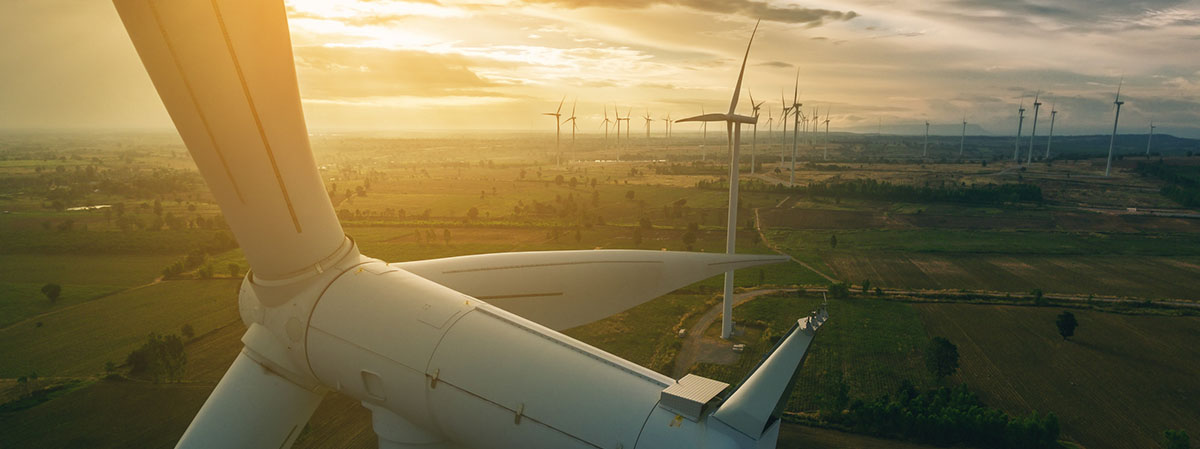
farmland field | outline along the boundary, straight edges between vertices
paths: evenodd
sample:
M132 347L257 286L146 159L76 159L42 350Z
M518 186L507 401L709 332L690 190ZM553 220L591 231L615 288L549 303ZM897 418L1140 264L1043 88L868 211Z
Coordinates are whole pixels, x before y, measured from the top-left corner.
M961 370L956 378L972 386L988 403L1019 415L1033 410L1054 412L1059 416L1064 435L1090 448L1155 448L1164 429L1184 429L1194 436L1200 433L1200 377L1195 376L1200 370L1200 319L1192 317L1132 316L1073 309L1080 323L1075 336L1066 342L1057 333L1053 322L1060 309L987 305L915 305L930 334L944 336L959 346Z

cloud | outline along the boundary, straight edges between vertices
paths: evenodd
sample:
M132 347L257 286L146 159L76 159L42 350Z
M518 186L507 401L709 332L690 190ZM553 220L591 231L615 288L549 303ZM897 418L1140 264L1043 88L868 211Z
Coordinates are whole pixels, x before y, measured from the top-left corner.
M769 61L767 62L763 62L753 65L758 66L772 67L779 68L790 68L794 67L794 64L789 63L781 61Z
M456 55L438 55L419 51L370 48L316 46L295 48L299 80L305 97L325 100L401 96L429 97L450 96L498 96L486 89L499 86L495 82L482 78L469 68L470 59Z
M846 21L859 17L855 11L839 11L826 9L795 7L779 7L766 2L751 0L522 0L527 4L550 4L570 8L599 7L626 9L643 9L658 5L679 6L712 13L725 14L735 14L754 19L794 24L802 24L809 27L819 26L828 21Z

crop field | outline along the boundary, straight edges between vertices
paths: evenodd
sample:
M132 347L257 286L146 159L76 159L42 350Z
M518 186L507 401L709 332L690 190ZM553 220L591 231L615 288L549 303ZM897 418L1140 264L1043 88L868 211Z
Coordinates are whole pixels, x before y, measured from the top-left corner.
M1200 300L1200 292L1195 287L1195 280L1200 278L1200 259L1193 257L1117 256L972 255L964 254L931 254L888 252L831 252L823 252L823 257L839 278L858 283L870 279L872 286L906 289L960 289L1007 292L1024 295L1037 288L1049 293Z
M1054 411L1059 417L1064 435L1090 448L1141 448L1156 447L1164 429L1185 429L1192 435L1200 434L1200 378L1195 374L1200 371L1200 319L1193 317L1133 316L1072 309L1080 324L1074 337L1066 342L1058 335L1053 321L1061 309L1010 306L929 304L914 306L931 335L945 336L959 347L961 371L954 377L973 387L988 403L1014 413Z
M102 373L106 362L122 363L129 352L141 345L149 333L178 333L183 324L191 324L199 335L238 319L236 300L238 282L229 280L168 281L83 303L39 317L37 322L23 322L0 330L0 356L5 361L0 366L0 377L19 377L36 371L40 376L87 376Z
M932 386L932 379L925 370L921 356L927 337L918 312L906 303L870 299L830 300L828 308L831 318L821 330L811 349L788 403L789 411L816 411L829 394L844 385L851 398L873 398L881 394L893 392L905 379L920 387ZM819 294L793 295L768 295L746 303L734 310L739 323L746 323L747 332L734 340L747 345L747 349L734 366L700 364L692 371L734 384L738 383L758 363L759 357L773 346L772 336L783 335L797 320L820 308L821 298Z

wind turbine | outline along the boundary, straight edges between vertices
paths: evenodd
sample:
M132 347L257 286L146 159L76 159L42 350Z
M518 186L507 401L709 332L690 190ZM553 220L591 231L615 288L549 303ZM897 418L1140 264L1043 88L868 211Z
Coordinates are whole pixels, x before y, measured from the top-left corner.
M790 175L789 186L795 186L795 167L798 138L798 129L802 114L801 108L802 104L798 102L798 83L799 69L798 67L795 81L793 103L792 101L791 109L794 116L792 148L790 164Z
M620 118L619 111L614 104L614 113L616 125L616 145L619 149L620 145L620 137L621 123L622 119ZM620 154L618 149L618 159Z
M781 137L781 157L780 162L781 166L786 159L787 118L793 106L789 106L784 98L784 92L781 88L781 105L783 114L781 118L781 122L783 126Z
M827 106L827 110L824 122L825 126L825 137L824 141L825 149L825 158L827 159L828 150L829 142L829 135L830 113L831 107Z
M626 139L627 145L631 145L630 142L631 123L630 123L632 107L627 110L626 116L622 118L618 118L618 120L622 120L626 121Z
M737 213L739 182L739 164L740 132L742 124L757 124L757 117L749 117L735 114L748 55L758 26L757 22L748 44L732 97L728 112L723 114L719 113L709 114L682 119L680 122L698 121L706 123L710 121L725 122L727 126L728 144L730 150L729 201L727 217L727 236L726 255L734 255L735 250L737 223ZM730 270L725 272L724 287L724 297L722 319L722 338L727 339L731 338L733 327L732 316L734 271Z
M310 147L298 87L285 7L282 1L190 0L115 0L116 8L156 89L251 267L239 290L239 313L248 330L241 340L245 345L180 439L176 448L291 447L326 393L335 390L368 408L380 447L473 448L714 448L774 447L780 429L781 407L816 332L828 317L824 312L799 320L743 383L724 394L727 384L691 375L677 381L568 337L558 331L589 322L730 269L786 261L780 256L617 250L522 252L476 255L390 264L362 255L341 226L326 193ZM549 300L528 292L557 292Z
M960 140L960 148L959 159L961 160L963 156L964 149L965 143L965 134L968 123L965 118L965 114L964 113L962 124L962 132Z
M1151 120L1149 129L1150 128L1148 140L1147 145L1146 156L1148 157L1150 154L1151 144L1154 133L1156 127Z
M1055 119L1058 112L1055 107L1052 101L1051 120L1050 129L1047 144L1046 155L1045 157L1048 161L1050 157L1050 149L1053 135L1054 131Z
M571 124L572 139L571 142L571 148L573 155L575 149L576 131L578 128L576 122L577 118L575 114L577 102L577 98L573 103L571 114L569 118L563 121L563 124L570 120Z
M673 122L668 112L664 120L664 133L666 137L665 145L665 149L669 151L670 149L671 127Z
M1119 85L1114 102L1115 108L1114 125L1112 134L1110 140L1110 146L1107 159L1105 174L1107 178L1110 174L1112 164L1113 150L1118 126L1120 109L1124 102L1119 100L1120 91L1123 84L1123 78L1119 84Z
M602 125L605 129L605 147L609 146L608 145L609 124L613 122L608 118L607 111L607 107L605 104L604 109L604 119Z
M707 133L707 122L701 122L702 130L702 142L700 146L701 151L702 155L702 161L706 161L706 155ZM702 105L702 116L707 115ZM684 120L678 120L681 122Z
M1040 96L1040 90L1036 96L1035 94L1034 107L1033 125L1031 131L1030 144L1027 159L1027 163L1032 163L1032 155L1034 151L1034 146L1038 120L1039 110L1042 104L1039 100Z
M755 119L755 124L753 125L752 138L752 154L750 169L751 174L755 174L755 169L757 149L757 120L759 116L759 111L762 105L766 101L755 103L751 92L748 91L752 107L752 115ZM770 122L768 120L768 128Z
M768 136L767 138L768 142L773 142L773 118L770 106L767 108L768 114L767 126L768 130ZM753 168L752 171L753 174Z
M1024 117L1024 113L1026 110L1023 105L1023 97L1019 109L1019 121L1016 139L1014 157L1014 162L1019 163L1019 158L1020 140L1022 132L1022 128Z
M653 120L649 114L647 109L645 116L641 117L645 120L646 136L647 142L650 138L650 133L651 123Z
M921 157L926 158L928 154L927 149L928 151L928 142L930 123L929 121L925 121L925 134L924 138L923 153Z
M559 149L560 145L560 124L559 120L561 117L561 112L562 106L565 101L565 96L564 96L555 112L551 113L543 113L543 115L555 117L556 129L556 165L561 165L561 153Z

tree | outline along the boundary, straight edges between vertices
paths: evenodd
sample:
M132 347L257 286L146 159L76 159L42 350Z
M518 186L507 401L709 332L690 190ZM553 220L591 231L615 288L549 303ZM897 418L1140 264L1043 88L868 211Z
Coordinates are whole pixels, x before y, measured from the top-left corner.
M639 221L639 226L643 229L649 230L652 229L652 224L648 217L642 217Z
M62 290L60 285L55 283L48 283L41 288L41 292L53 303L57 300L60 295Z
M472 207L467 211L467 216L468 218L473 220L477 218L479 214L478 210L476 207Z
M930 342L927 348L925 356L927 369L939 380L940 380L954 373L959 368L959 355L956 346L944 337L934 337Z
M625 198L630 201L634 200L635 196L635 191L631 190L630 190L625 193Z
M1031 292L1034 297L1034 304L1038 306L1044 306L1049 305L1049 301L1045 298L1044 293L1041 289L1035 289Z
M866 294L870 291L870 287L871 283L869 279L863 281L861 287L861 293Z
M448 245L450 242L451 238L451 234L449 230L450 229L444 229L443 234L443 238L444 242Z
M837 240L836 235L831 235L830 239L830 243L831 247L835 249L837 246Z
M1180 429L1180 430L1165 430L1163 436L1165 442L1164 447L1166 449L1190 449L1190 438L1185 430Z
M181 335L186 339L190 339L194 337L194 328L190 324L186 323L181 327Z
M633 237L633 242L635 246L640 246L643 240L642 231L640 227L638 228L634 228Z
M836 282L838 283L831 284L828 288L829 296L833 297L837 299L844 299L850 297L850 287L849 283L843 282Z
M152 379L156 382L161 382L179 379L182 375L187 362L181 338L176 335L163 336L156 333L151 333L143 345L129 354L126 362L131 366L130 375Z
M240 266L236 263L231 262L227 266L228 271L230 275L230 277L235 278L239 277L240 273Z
M1068 311L1064 311L1056 317L1056 324L1060 335L1066 340L1073 336L1074 332L1078 325L1078 323L1074 315Z

